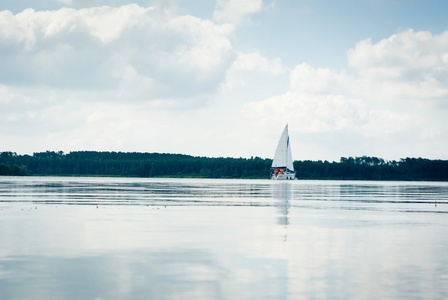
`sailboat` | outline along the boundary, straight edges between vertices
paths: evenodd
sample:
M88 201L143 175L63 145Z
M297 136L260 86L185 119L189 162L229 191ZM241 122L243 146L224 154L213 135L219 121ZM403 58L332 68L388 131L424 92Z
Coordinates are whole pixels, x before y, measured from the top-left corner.
M288 123L284 129L277 146L275 154L270 170L271 175L271 179L276 180L295 180L295 174L293 164L291 151L291 147L289 142Z

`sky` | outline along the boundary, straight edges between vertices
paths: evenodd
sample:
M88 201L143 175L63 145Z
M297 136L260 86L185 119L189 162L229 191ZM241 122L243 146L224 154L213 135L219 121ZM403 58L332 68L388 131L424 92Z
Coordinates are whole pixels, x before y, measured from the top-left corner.
M1 0L0 5L0 150L28 154L45 151L106 151L174 153L212 157L252 157L272 158L283 128L288 123L293 159L339 161L341 157L374 156L389 160L413 157L448 160L448 0L158 0L154 1L20 0Z

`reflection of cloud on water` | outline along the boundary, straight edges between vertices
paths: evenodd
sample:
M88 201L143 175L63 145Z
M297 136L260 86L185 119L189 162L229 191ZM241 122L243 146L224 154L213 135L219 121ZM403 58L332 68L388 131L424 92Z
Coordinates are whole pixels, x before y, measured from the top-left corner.
M52 256L23 256L0 259L0 264L8 276L0 276L0 295L2 299L88 299L218 299L252 298L256 299L271 298L281 299L286 297L287 290L283 275L286 269L285 260L249 257L229 253L228 260L219 260L211 252L195 249L177 249L172 251L168 250L156 252L139 251L122 253L103 253L93 256L64 257Z
M1 294L10 296L17 299L32 297L38 299L159 299L176 297L199 298L215 298L220 294L216 286L225 272L214 263L209 254L199 251L186 251L151 253L136 252L123 255L117 254L103 254L99 256L82 256L73 258L32 256L11 259L1 262L8 272L8 277L0 281Z
M421 298L444 299L448 292L447 262L443 246L448 244L446 233L448 185L444 183L305 181L276 182L272 181L221 180L46 178L7 178L0 195L0 204L9 206L0 209L0 299L170 299L174 298L191 299L242 299L363 298L367 295L379 294L377 298ZM61 205L54 205L53 200L61 201ZM42 204L48 200L51 205Z

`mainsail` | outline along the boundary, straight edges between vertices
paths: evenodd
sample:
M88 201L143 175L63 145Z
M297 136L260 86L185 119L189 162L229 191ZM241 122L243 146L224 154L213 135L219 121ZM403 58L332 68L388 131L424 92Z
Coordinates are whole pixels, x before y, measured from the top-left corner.
M286 169L285 171L294 173L293 161L292 160L291 147L289 142L288 125L286 125L278 143L275 154L274 159L271 166L271 169Z

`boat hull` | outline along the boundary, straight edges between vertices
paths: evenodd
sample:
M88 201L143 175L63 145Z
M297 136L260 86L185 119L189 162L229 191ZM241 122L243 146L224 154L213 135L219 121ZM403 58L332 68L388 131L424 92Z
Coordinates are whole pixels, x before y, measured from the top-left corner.
M286 173L280 174L272 174L271 177L272 180L294 180L295 178L295 173L287 172Z

